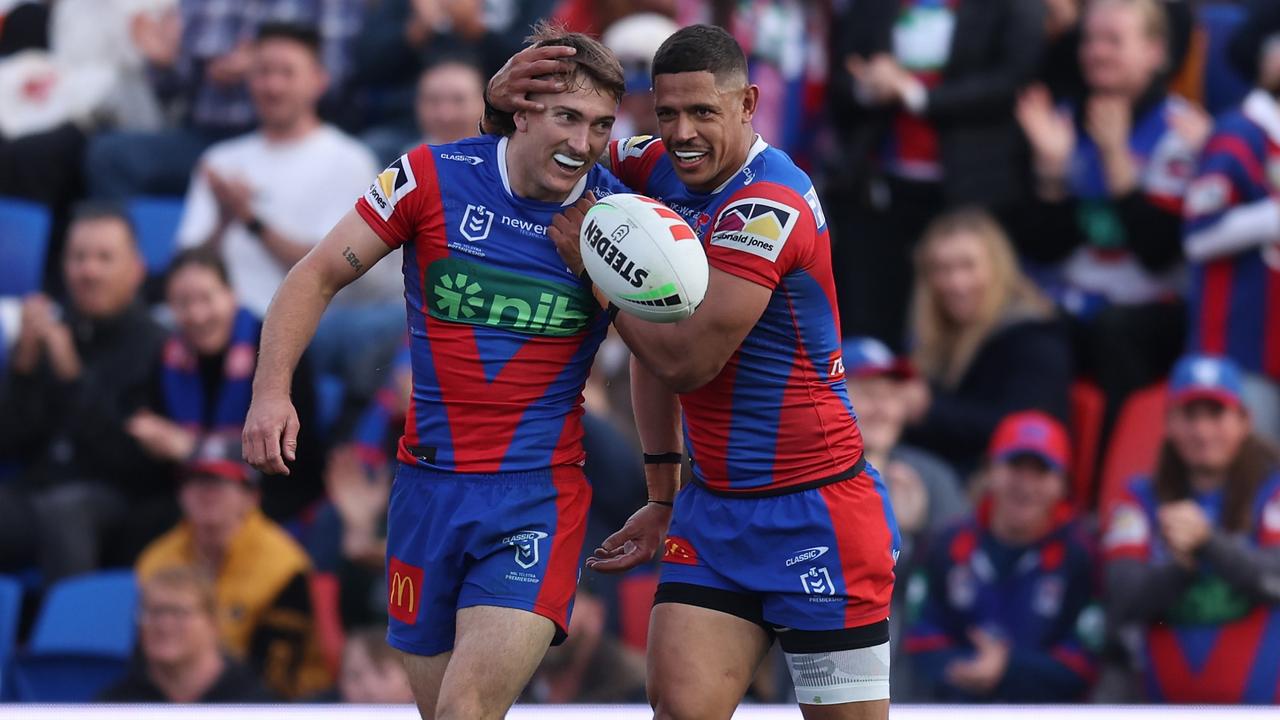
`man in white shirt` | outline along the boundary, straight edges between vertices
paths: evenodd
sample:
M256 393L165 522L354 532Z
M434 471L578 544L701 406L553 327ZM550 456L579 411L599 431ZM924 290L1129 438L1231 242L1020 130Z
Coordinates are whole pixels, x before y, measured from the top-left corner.
M356 140L320 120L316 108L329 80L321 60L318 34L313 27L270 22L260 28L250 56L248 83L259 123L257 131L212 145L201 158L188 190L186 208L177 234L181 247L210 243L221 247L239 303L261 317L287 272L339 219L377 171L373 155ZM319 333L314 358L320 369L352 376L353 349L367 345L349 335L355 330L365 339L395 338L403 330L402 289L397 263L382 263L334 299L340 310Z

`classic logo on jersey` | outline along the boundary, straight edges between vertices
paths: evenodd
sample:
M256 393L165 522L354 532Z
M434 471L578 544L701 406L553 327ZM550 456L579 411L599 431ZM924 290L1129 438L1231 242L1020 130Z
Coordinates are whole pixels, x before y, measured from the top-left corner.
M1131 546L1144 546L1149 542L1150 532L1147 518L1142 509L1131 503L1124 503L1117 506L1112 513L1111 520L1103 537L1102 544L1104 550L1111 550L1122 547Z
M823 567L810 567L806 572L801 574L801 580L805 593L811 595L822 595L831 596L835 595L835 587L827 569Z
M1230 202L1231 192L1231 186L1228 179L1220 175L1206 175L1195 181L1190 187L1187 193L1186 205L1187 211L1191 217L1201 217L1217 213L1227 208Z
M388 614L394 619L406 624L412 625L416 623L421 596L424 570L404 562L393 556L389 560L387 569L388 587Z
M416 188L416 180L413 174L408 156L402 155L377 176L365 195L367 201L384 221L389 221L397 203Z
M804 200L808 204L814 215L817 229L820 230L826 225L825 215L823 211L815 188L811 187L803 196Z
M540 541L548 537L548 533L532 530L524 530L502 539L501 544L515 547L515 561L518 566L525 569L531 568L540 561Z
M535 335L562 336L577 334L585 329L598 310L598 305L579 285L557 282L511 273L462 259L447 257L435 261L428 266L427 279L433 291L426 308L427 314L441 320L494 327Z
M825 554L830 548L826 546L818 546L799 551L785 561L785 567L791 567L799 563L814 560Z
M646 148L656 140L656 137L648 135L641 135L632 137L620 142L618 149L619 160L630 158L638 158L642 156Z
M443 153L439 156L443 159L458 162L464 162L472 166L475 166L484 162L482 158L471 155L448 153Z
M777 260L799 217L798 210L774 201L761 198L752 198L735 202L722 211L711 235L711 244L743 251L773 262Z
M494 217L494 213L482 205L468 204L461 221L459 229L464 238L472 242L477 242L488 237L492 228Z
M665 541L662 562L690 565L697 565L697 553L689 542L682 538L674 536L668 536Z

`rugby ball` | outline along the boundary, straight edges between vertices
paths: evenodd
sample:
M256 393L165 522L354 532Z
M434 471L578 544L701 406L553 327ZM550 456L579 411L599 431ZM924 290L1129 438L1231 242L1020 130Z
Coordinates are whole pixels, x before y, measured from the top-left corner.
M652 322L673 322L689 317L703 300L708 284L709 270L704 250L695 232L677 213L658 201L636 194L613 194L597 202L585 215L579 237L581 254L590 279L622 311Z

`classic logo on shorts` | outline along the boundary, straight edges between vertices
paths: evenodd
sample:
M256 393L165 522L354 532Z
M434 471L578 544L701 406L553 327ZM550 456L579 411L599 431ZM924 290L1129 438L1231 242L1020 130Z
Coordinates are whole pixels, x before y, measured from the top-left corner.
M820 567L814 566L800 576L806 594L815 595L834 595L836 590L826 567Z
M402 155L377 176L365 195L366 200L384 221L389 221L397 202L416 188L416 180L413 175L408 155Z
M495 214L482 205L468 204L459 227L461 233L465 239L474 243L489 237Z
M682 538L674 536L668 536L665 541L662 562L668 562L678 564L697 565L697 553L689 542Z
M799 212L793 208L775 201L759 198L750 198L735 202L722 211L711 235L711 245L726 247L749 253L773 262L777 260L799 217Z
M515 563L523 569L530 569L540 561L540 541L548 537L548 533L531 530L524 530L502 539L502 544L513 546L515 550Z
M387 569L388 587L388 614L397 621L411 625L416 623L421 594L424 572L422 568L410 565L392 556L389 561Z
M785 561L785 567L791 567L799 563L814 560L825 554L830 548L826 546L816 546L798 552Z

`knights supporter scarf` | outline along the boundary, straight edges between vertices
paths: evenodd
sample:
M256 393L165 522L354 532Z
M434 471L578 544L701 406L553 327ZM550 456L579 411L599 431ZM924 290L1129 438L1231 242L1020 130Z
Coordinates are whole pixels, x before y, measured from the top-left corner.
M163 355L162 383L166 416L185 427L214 432L241 428L251 400L251 388L262 321L245 309L239 309L234 319L231 337L223 359L223 379L215 398L207 397L201 378L197 353L178 336L171 337L166 344ZM212 406L213 414L207 412Z

